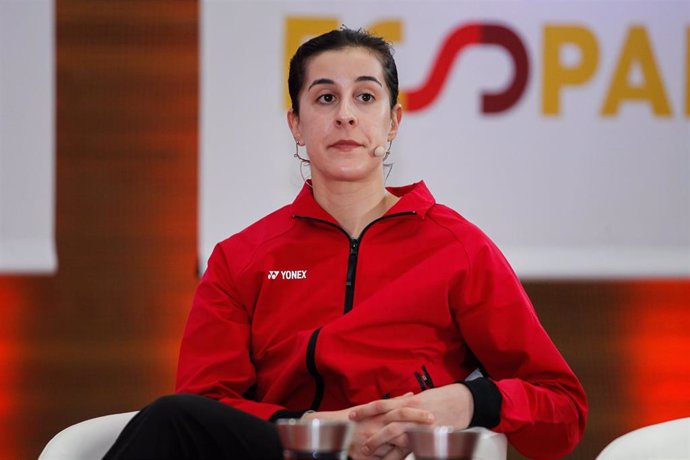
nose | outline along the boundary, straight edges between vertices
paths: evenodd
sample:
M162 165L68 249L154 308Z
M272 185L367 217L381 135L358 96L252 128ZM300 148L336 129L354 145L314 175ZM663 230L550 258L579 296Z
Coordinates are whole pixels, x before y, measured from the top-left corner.
M340 103L336 119L336 124L339 126L347 125L351 126L355 126L357 124L357 120L354 114L349 102L346 100Z

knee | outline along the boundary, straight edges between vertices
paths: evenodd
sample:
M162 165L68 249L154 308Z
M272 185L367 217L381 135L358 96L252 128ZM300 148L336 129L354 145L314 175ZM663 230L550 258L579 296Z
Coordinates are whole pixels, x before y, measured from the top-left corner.
M204 403L207 398L198 395L190 394L171 394L159 398L150 405L144 409L150 416L154 416L166 418L171 418L192 412L194 407Z

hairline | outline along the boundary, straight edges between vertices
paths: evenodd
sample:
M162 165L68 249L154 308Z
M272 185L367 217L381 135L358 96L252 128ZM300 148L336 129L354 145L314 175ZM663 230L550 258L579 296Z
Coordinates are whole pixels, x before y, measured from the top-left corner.
M313 59L323 54L328 52L345 50L349 48L354 49L362 49L375 57L381 67L382 73L384 77L383 83L376 81L386 90L392 109L392 89L389 87L385 77L386 76L382 53L368 46L361 44L355 44L347 43L339 46L323 50L311 55L303 61L304 69L306 74L309 65ZM299 90L297 95L299 99L304 91L308 91L311 86L305 88L306 84L306 80Z

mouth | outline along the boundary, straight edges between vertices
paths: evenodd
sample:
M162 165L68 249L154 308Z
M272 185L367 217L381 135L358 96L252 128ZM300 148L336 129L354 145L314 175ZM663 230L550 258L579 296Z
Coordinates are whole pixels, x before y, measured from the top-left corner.
M356 148L362 147L362 144L352 140L348 140L346 139L344 140L340 140L330 145L331 148L336 148L336 149L348 151L352 150Z

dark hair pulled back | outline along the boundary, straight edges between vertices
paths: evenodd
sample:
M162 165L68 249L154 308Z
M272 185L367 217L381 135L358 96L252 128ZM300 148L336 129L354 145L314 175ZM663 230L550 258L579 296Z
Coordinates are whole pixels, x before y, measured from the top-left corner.
M292 109L295 114L299 115L299 94L304 84L307 63L309 59L325 51L337 50L349 47L358 47L368 49L375 54L382 66L386 85L389 91L391 109L397 104L398 96L398 78L396 65L393 56L393 50L390 44L381 38L370 34L361 28L357 30L345 28L341 28L326 33L313 38L302 44L291 58L288 81L289 92L292 104Z

